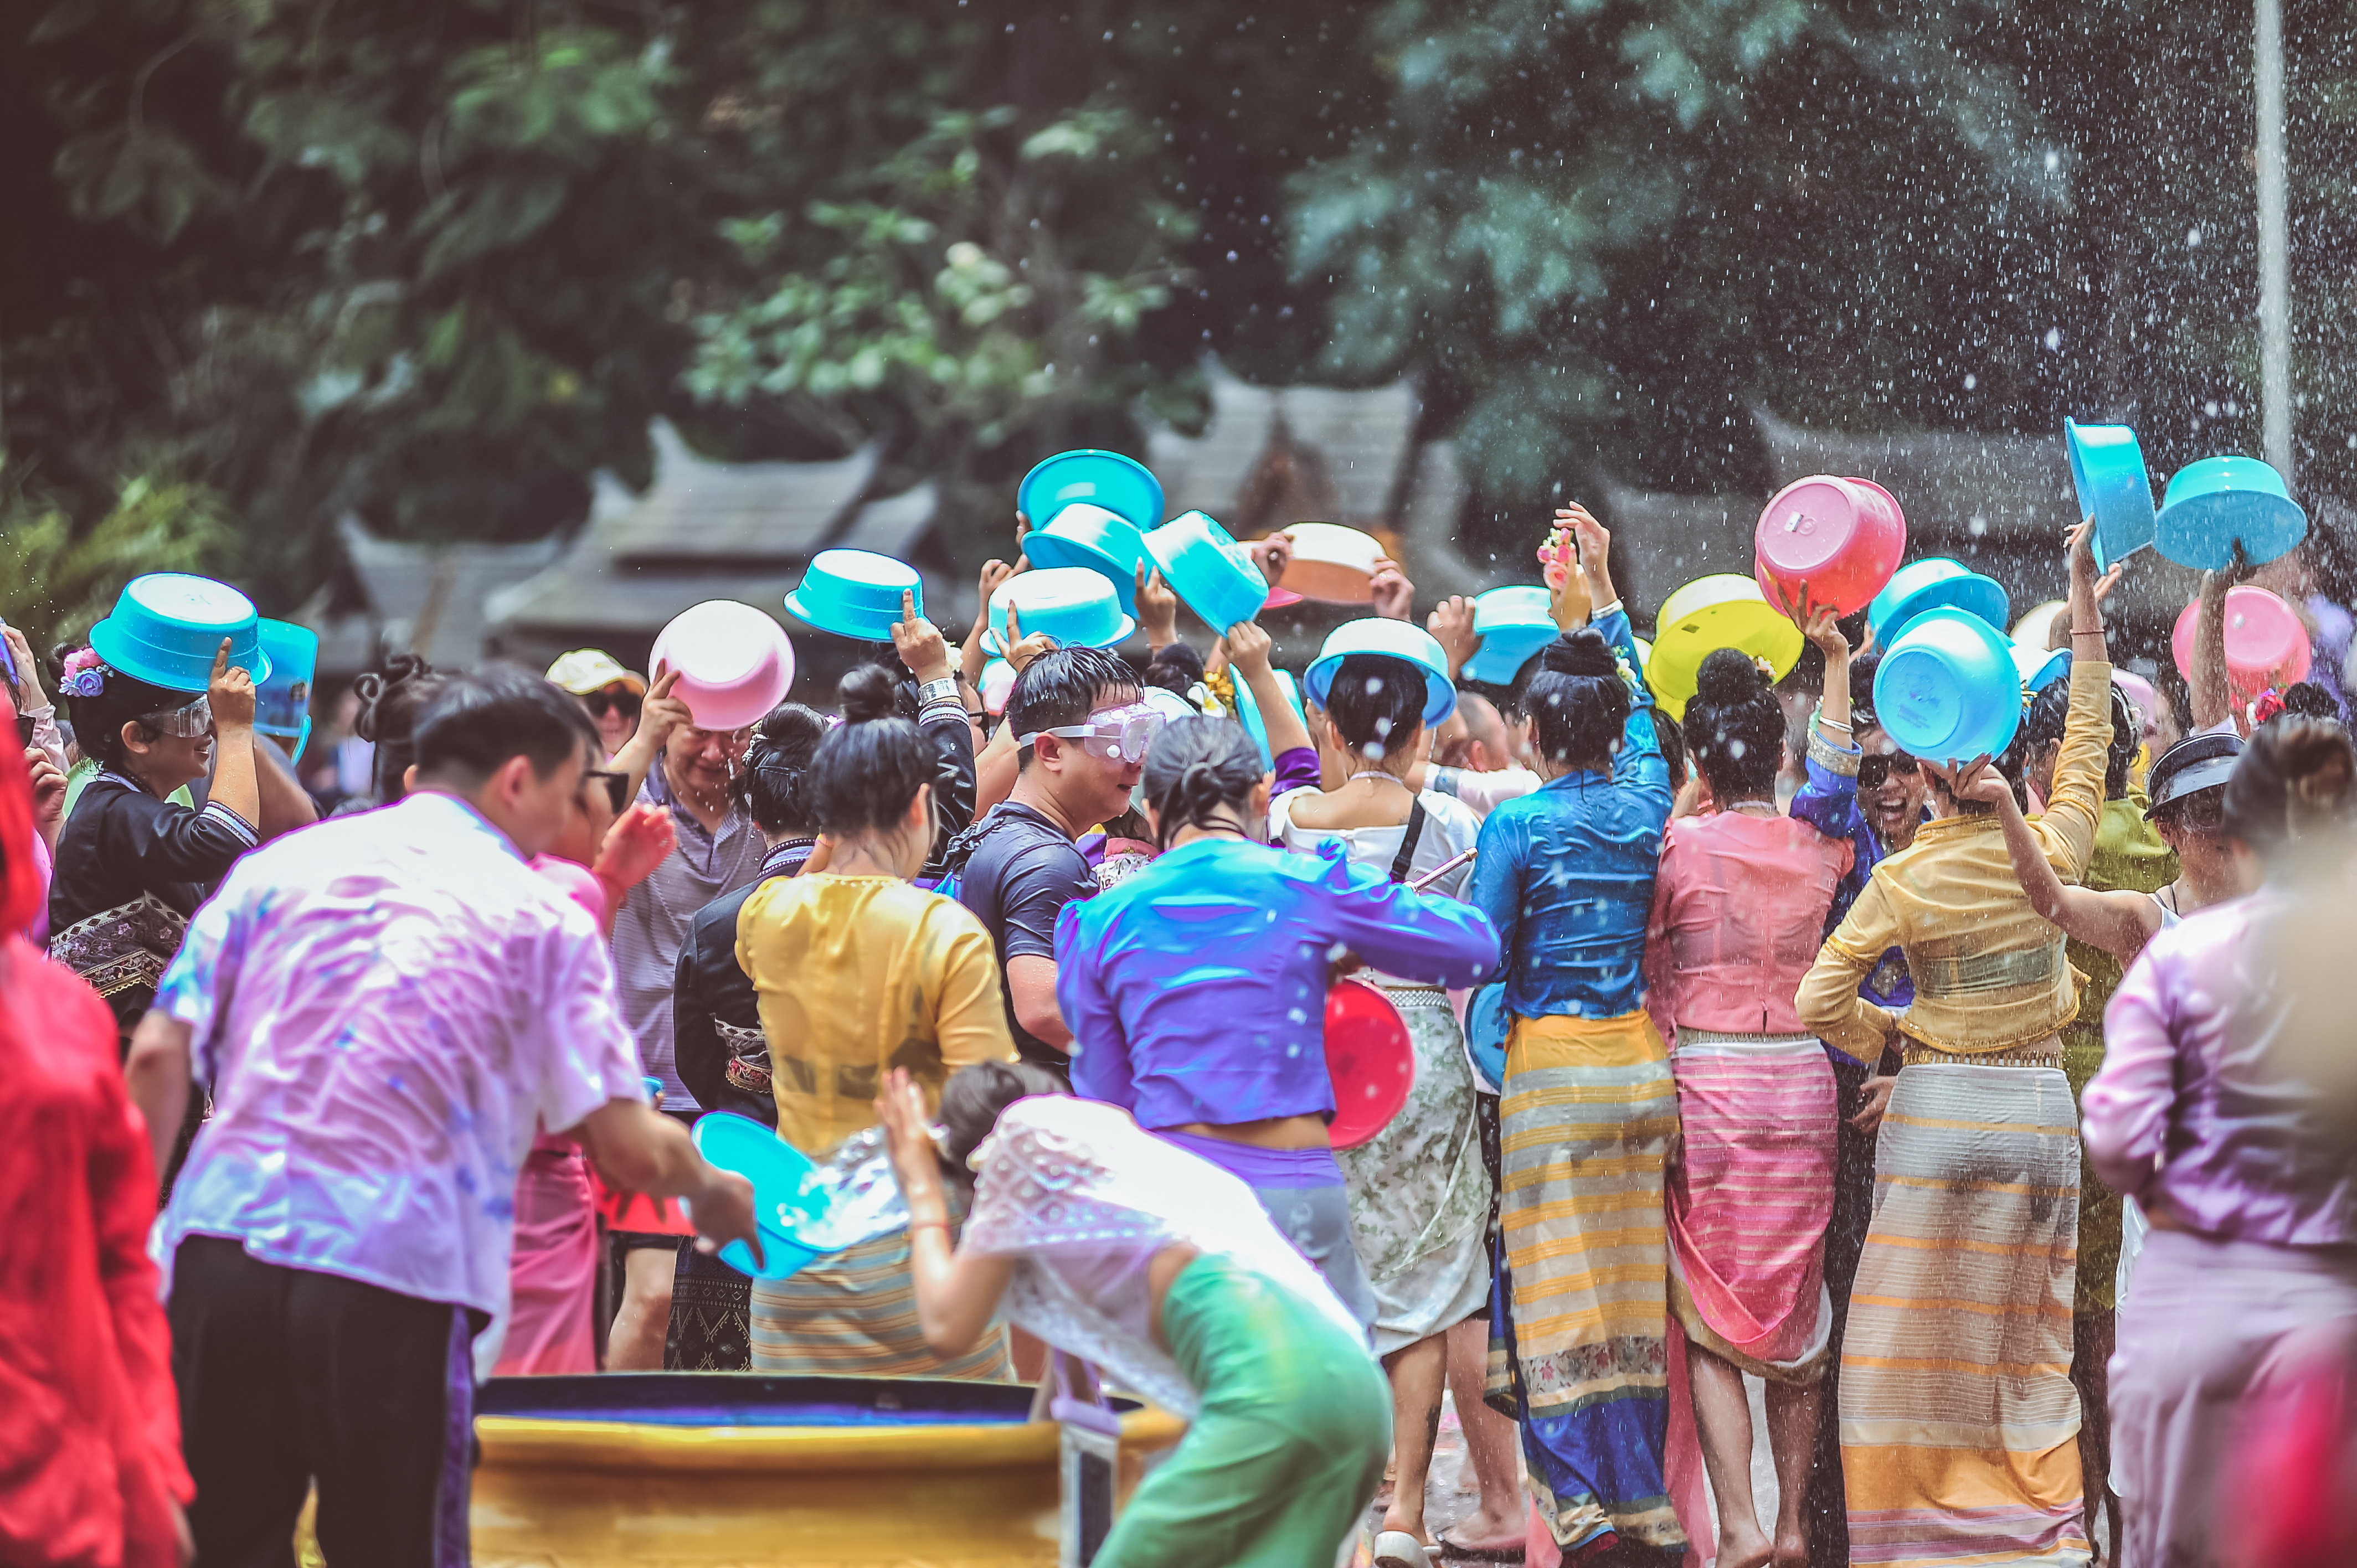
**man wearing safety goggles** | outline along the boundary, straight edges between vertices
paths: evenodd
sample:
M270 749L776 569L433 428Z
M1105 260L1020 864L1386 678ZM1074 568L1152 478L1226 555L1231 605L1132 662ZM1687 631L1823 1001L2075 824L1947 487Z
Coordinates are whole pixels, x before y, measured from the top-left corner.
M1023 1058L1065 1071L1071 1037L1056 1003L1055 924L1065 905L1096 892L1096 878L1074 841L1125 810L1147 750L1165 722L1161 713L1142 701L1135 674L1118 657L1102 649L1071 648L1052 650L1031 661L1017 678L1005 713L1018 749L1020 772L1009 798L952 841L947 858L950 875L943 885L990 929L1002 968L1011 1031Z

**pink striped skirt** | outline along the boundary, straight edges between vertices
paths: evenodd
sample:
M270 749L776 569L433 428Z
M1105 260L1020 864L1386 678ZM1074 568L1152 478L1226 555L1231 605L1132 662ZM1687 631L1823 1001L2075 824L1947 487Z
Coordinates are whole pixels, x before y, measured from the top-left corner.
M1835 1080L1821 1044L1812 1036L1723 1034L1680 1027L1672 1060L1683 1129L1683 1154L1666 1186L1671 1306L1691 1342L1750 1373L1791 1384L1813 1384L1823 1375L1833 1314L1823 1276L1823 1243L1832 1208L1837 1106Z

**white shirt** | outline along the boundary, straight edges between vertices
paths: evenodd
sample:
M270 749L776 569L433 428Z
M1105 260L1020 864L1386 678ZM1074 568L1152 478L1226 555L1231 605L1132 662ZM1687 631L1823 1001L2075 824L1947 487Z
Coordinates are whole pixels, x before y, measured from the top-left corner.
M190 1234L236 1239L259 1261L348 1277L407 1295L506 1316L515 1182L538 1123L562 1133L609 1101L646 1099L636 1047L621 1015L611 964L596 922L550 879L532 871L505 835L456 797L421 792L392 806L307 826L246 854L191 921L185 942L159 984L155 1005L192 1027L195 1073L213 1086L215 1115L200 1131L152 1241L168 1294L173 1251ZM478 1337L477 1359L497 1356L497 1331Z

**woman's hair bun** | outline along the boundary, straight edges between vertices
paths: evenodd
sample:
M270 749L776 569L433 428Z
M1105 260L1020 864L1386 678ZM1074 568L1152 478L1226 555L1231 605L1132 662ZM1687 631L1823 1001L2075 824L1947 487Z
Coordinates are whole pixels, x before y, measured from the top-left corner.
M1618 676L1616 657L1601 634L1590 628L1562 635L1543 649L1541 657L1543 670L1571 676L1601 679Z
M1764 688L1764 682L1750 657L1737 648L1713 650L1702 661L1697 671L1696 700L1709 706L1730 706L1752 701Z
M870 663L858 666L844 676L838 685L838 699L845 724L868 723L895 715L899 683L889 670L878 664Z

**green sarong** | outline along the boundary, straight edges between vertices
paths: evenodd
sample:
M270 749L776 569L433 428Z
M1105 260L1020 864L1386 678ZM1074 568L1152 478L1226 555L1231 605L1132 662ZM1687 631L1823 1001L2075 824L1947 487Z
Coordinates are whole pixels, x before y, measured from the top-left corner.
M1385 1378L1365 1347L1310 1305L1232 1261L1206 1254L1191 1263L1171 1283L1162 1307L1163 1335L1178 1367L1202 1398L1202 1407L1177 1450L1139 1486L1095 1560L1096 1568L1328 1568L1353 1530L1380 1484L1390 1446L1392 1403Z

